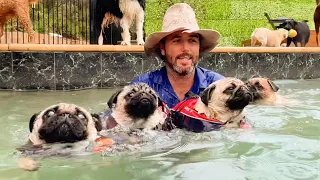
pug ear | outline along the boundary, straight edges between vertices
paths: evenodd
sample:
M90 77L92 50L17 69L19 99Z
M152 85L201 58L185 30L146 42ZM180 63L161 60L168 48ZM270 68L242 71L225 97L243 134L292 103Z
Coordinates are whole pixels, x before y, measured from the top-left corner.
M102 123L99 115L94 113L91 113L91 115L95 124L95 128L96 128L98 132L102 130L103 126L102 128Z
M30 118L29 123L29 131L32 132L36 118L40 113L36 113Z
M201 101L207 106L208 106L209 101L216 86L217 85L212 85L208 87L202 92L202 93L200 97L201 97Z
M200 96L196 94L191 91L188 91L185 95L185 97L190 98L197 98Z
M159 96L158 97L158 107L162 107L163 112L164 111L164 107L165 109L163 102Z
M158 107L161 106L163 106L163 102L159 96L158 98Z
M120 90L116 92L109 98L108 104L107 102L109 108L111 109L113 104L116 104L117 102L118 95L123 91L121 90Z
M279 87L273 83L270 79L267 79L268 82L273 91L276 92L279 90Z

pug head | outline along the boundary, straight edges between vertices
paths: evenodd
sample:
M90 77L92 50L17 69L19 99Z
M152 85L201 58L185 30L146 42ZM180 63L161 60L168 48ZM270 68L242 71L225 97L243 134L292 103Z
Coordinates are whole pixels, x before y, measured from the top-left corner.
M83 108L73 104L62 103L55 105L51 106L40 112L33 115L30 120L29 124L29 128L30 132L29 139L34 145L39 145L47 143L71 143L86 140L94 141L96 139L98 131L102 130L102 126L98 115L89 113L88 111Z
M289 37L287 36L289 35L288 32L289 34L288 30L281 28L277 30L280 34L282 37L281 41L282 40L283 40Z
M139 129L151 129L155 127L160 123L163 123L164 119L162 114L159 110L158 107L163 105L161 100L157 93L149 86L144 83L135 83L137 84L128 85L123 88L112 95L109 100L108 103L109 108L112 110L112 115L116 122L120 125L127 128L134 129L138 128Z
M226 124L231 124L225 126L234 127L238 127L242 119L243 121L243 116L240 116L243 110L249 103L253 98L252 94L249 90L241 80L236 78L227 77L216 81L207 87L200 95L201 101L203 104L202 106L196 105L198 110L199 111L205 113L208 117L217 119L221 121Z
M293 29L297 29L295 27L297 26L298 22L293 20L286 20L286 21L282 23L278 26L276 27L278 28L282 28L288 30Z
M258 101L267 99L273 97L275 94L279 89L279 87L273 82L268 78L259 77L257 78L252 78L248 80L246 84L249 89L252 93L254 98L253 97L253 102L258 102Z

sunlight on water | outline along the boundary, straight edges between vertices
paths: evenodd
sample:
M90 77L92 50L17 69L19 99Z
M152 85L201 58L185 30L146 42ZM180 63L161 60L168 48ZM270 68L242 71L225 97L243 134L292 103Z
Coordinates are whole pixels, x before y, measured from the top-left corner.
M250 130L233 130L217 131L197 134L180 130L176 130L172 132L150 132L145 134L146 142L139 144L139 150L133 151L129 150L112 154L108 153L70 157L52 157L41 160L41 168L35 172L27 172L20 169L17 164L18 155L14 149L27 141L29 119L33 114L50 105L62 102L74 103L87 109L91 112L101 112L106 106L108 99L115 90L91 90L67 92L0 92L0 179L57 179L61 178L76 179L189 179L258 180L312 180L320 179L320 80L279 80L274 82L280 87L279 93L289 100L294 100L294 104L290 106L257 106L251 105L246 108L246 115L252 124L254 128Z

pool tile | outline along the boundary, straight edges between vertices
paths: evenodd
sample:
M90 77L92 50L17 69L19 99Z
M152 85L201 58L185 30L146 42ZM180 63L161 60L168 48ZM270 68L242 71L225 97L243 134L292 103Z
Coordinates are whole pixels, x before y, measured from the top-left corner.
M10 52L1 52L0 55L0 89L11 89L13 88L13 84L14 80L12 74L12 53Z
M278 75L278 79L299 79L304 73L305 62L306 54L302 53L284 53L279 55L280 63L284 63L280 65L282 65L283 69Z
M245 79L248 75L247 71L248 67L248 60L245 55L246 54L238 53L213 53L202 57L204 58L199 61L199 66L200 66L218 73L226 77L235 77L241 79Z
M12 71L12 75L14 78L13 89L20 90L24 90L28 89L37 90L45 89L52 90L55 88L54 81L54 53L26 52L13 52Z
M102 88L104 88L124 86L128 84L136 77L142 73L142 53L102 53L102 67L101 82Z
M164 66L164 64L162 59L157 57L152 57L154 56L150 57L146 56L144 52L142 55L143 59L142 60L142 72L143 74L146 73L157 70Z
M251 54L246 54L245 56L248 62L247 75L247 79L254 77L261 76L269 76L270 72L271 64L274 59L274 57L270 59L268 60L270 61L266 61L266 57L265 53L249 53ZM259 64L259 66L256 65ZM270 71L265 71L268 70Z
M304 59L302 61L306 62L305 63L305 65L303 73L301 73L301 78L311 79L318 78L320 77L320 54L318 53L312 53L310 54L306 54Z
M56 90L74 90L92 88L98 88L100 84L99 84L101 77L101 58L100 60L101 53L97 52L98 53L84 52L81 53L77 52L66 52L62 53L55 53L55 62Z

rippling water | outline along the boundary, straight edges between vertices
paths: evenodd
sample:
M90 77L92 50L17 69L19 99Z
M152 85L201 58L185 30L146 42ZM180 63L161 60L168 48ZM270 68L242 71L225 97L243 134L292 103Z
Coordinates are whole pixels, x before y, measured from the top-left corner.
M307 180L320 179L320 80L280 80L274 82L280 86L279 93L295 103L289 106L255 106L251 105L246 108L246 114L254 128L250 130L230 130L196 134L179 130L169 133L151 133L149 137L153 140L141 145L142 150L116 154L100 154L72 157L55 157L43 159L41 168L35 172L27 172L20 169L17 164L18 156L15 152L15 147L24 144L27 139L29 119L33 114L50 105L60 102L74 103L84 107L93 112L101 112L106 106L107 100L115 90L91 90L67 92L0 92L0 179L57 179L62 178L77 179L186 179L261 180L285 180L290 179Z

